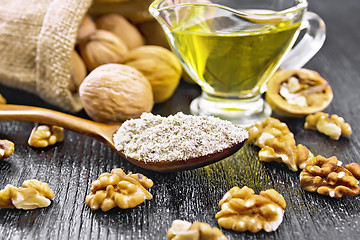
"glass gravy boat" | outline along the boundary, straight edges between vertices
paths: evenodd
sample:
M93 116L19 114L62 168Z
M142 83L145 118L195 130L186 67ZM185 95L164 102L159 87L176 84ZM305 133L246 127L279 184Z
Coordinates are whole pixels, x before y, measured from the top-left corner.
M325 24L318 15L307 11L307 0L179 0L156 0L150 6L149 11L161 25L173 50L179 58L188 74L202 89L202 95L193 100L190 106L191 113L195 115L210 115L219 117L241 125L249 125L265 119L271 115L271 109L262 97L265 90L265 83L279 67L290 69L301 68L321 47L325 39ZM301 29L308 29L294 49L291 49L299 35Z

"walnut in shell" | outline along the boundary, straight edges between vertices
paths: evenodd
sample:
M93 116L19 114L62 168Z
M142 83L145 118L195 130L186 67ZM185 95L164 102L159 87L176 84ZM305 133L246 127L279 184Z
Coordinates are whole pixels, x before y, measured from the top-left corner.
M97 30L89 36L85 40L80 43L80 53L89 71L93 70L97 67L104 64L111 63L120 63L123 58L128 51L126 44L118 37L114 34L108 31L104 30Z
M78 44L96 31L96 26L94 22L90 16L89 15L85 15L79 27L77 36L76 41Z
M96 25L98 29L101 29L109 31L113 33L119 37L125 43L129 50L139 47L145 44L145 41L138 29L125 18L122 16L118 14L112 13L113 14L108 14L104 15L96 20Z
M79 91L84 108L89 117L98 122L111 123L119 123L131 118L137 118L144 112L150 112L154 104L152 91L150 83L144 75L132 67L120 64L106 64L97 68L87 76L80 86Z
M137 26L140 31L145 38L146 40L146 44L149 45L153 45L165 47L165 48L170 49L170 47L165 34L161 26L155 19L150 19L152 20L147 21L137 24Z
M111 12L115 12L123 16L131 22L135 24L155 19L149 12L149 6L154 0L93 0L92 6L89 10L89 13L93 16L100 16Z
M75 92L77 92L79 87L81 83L85 78L87 74L87 71L86 66L84 62L80 56L77 52L78 51L73 50L71 54L71 77L70 81L69 86L70 91Z
M170 98L173 94L179 83L182 73L182 67L180 62L176 56L169 50L159 46L153 46L147 45L135 49L129 52L125 57L122 62L124 64L135 68L144 74L151 84L155 103L160 103L165 101Z

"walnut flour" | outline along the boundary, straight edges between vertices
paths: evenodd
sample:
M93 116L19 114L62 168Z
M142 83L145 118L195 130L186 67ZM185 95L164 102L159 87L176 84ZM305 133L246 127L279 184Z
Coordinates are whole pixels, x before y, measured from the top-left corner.
M232 124L231 122L214 117L208 116L198 116L186 115L180 112L173 116L163 117L149 113L143 113L139 119L133 119L125 121L119 129L113 136L113 140L117 150L123 152L125 156L148 162L185 160L218 152L235 144L243 141L248 138L248 132L241 127Z

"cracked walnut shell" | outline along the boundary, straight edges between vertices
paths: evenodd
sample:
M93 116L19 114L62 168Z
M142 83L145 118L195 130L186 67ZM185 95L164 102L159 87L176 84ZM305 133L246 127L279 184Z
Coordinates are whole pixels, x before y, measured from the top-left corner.
M15 147L14 143L8 140L0 140L0 160L10 157L14 151Z
M255 233L263 229L267 232L275 231L281 223L283 219L284 210L286 206L286 203L283 197L278 192L273 189L270 189L265 191L261 191L259 195L255 195L252 189L245 186L242 188L234 187L229 190L220 201L219 204L220 211L215 216L220 226L227 229L232 229L236 231L246 231L248 230Z
M100 208L104 211L107 211L117 206L122 209L132 208L142 203L146 200L152 199L152 195L145 189L153 186L152 180L147 178L141 174L134 174L130 172L127 176L120 168L112 169L111 173L104 173L100 175L98 179L91 184L91 193L86 197L85 202L92 210L96 210Z
M309 160L313 155L306 147L300 144L297 146L294 137L285 123L283 123L277 119L270 117L264 121L256 124L248 128L249 136L248 142L253 142L255 146L261 147L261 149L258 154L260 161L269 162L281 162L286 164L290 170L295 171L305 166L307 160Z
M307 116L305 120L304 128L309 129L316 130L328 136L332 139L334 140L338 140L342 134L348 136L352 134L352 130L350 125L344 121L344 119L335 114L331 115L329 119L329 114L321 112L317 112L319 113L312 114Z
M54 197L53 191L49 188L48 184L34 179L32 180L28 180L23 182L22 187L20 188L15 187L9 184L0 192L0 208L6 208L29 209L33 209L45 207L49 206L51 203L50 199Z
M222 233L220 229L216 227L212 228L209 224L197 221L193 223L187 222L189 221L179 220L174 220L171 227L168 231L168 238L172 240L228 240L228 238Z
M300 69L298 70L278 70L269 80L267 84L266 100L274 111L280 115L292 117L302 117L325 109L331 102L333 98L333 93L331 88L327 81L316 72L308 69Z
M29 146L37 148L43 148L57 143L63 141L64 137L64 129L61 127L53 125L41 125L37 124L33 129L28 140L28 142Z
M341 164L335 156L328 158L318 155L310 160L306 166L300 174L300 184L306 191L315 192L320 194L338 198L342 197L343 195L352 196L358 195L360 192L360 188L358 185L358 180L360 177L360 165L356 163L352 163L341 167Z

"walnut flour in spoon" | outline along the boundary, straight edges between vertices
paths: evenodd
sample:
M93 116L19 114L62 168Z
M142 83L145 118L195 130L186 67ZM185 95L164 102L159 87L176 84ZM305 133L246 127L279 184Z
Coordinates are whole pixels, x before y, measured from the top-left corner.
M210 116L198 116L186 115L180 112L175 115L164 117L150 113L143 113L139 119L126 120L113 136L114 143L117 150L123 152L125 156L147 162L152 162L182 160L203 156L221 151L245 140L248 136L248 132L241 127L233 124L229 121Z

